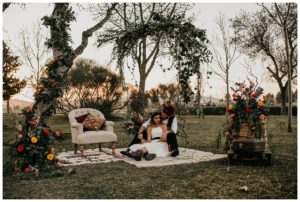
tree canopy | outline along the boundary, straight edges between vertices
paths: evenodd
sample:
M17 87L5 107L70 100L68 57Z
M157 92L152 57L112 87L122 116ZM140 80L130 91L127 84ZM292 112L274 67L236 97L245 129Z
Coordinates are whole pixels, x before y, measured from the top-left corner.
M22 88L26 87L26 81L24 78L23 80L15 77L15 75L14 75L19 68L21 64L20 59L19 61L19 56L14 56L11 51L7 44L3 41L3 98L4 100L8 100L14 95L20 92Z
M153 13L151 17L146 23L136 26L131 29L119 33L110 38L98 38L98 44L99 46L109 41L114 41L113 55L117 59L119 67L122 67L125 58L138 55L137 50L139 46L139 41L144 39L147 36L156 39L164 36L170 56L173 60L173 65L177 70L179 83L183 89L187 89L188 87L191 76L198 72L203 63L207 63L211 61L211 53L207 47L208 40L204 29L196 28L185 16L179 15L174 15L171 17L162 15L158 13ZM190 95L185 91L181 91L185 102L190 102Z

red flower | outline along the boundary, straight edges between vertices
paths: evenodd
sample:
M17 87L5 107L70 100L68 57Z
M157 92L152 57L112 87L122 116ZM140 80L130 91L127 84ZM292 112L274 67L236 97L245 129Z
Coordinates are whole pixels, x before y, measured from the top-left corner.
M230 110L227 106L226 111L226 112L230 112Z
M234 92L232 95L233 98L236 98L237 96L236 92L235 94Z
M254 93L252 94L251 95L252 98L256 98L258 96Z
M248 106L245 110L246 113L250 113L250 111L251 111L249 107Z
M247 88L244 89L247 91L249 91L251 89L247 87Z
M230 135L230 134L227 130L225 133L226 138L227 137L231 136Z
M38 123L36 121L32 120L27 122L32 126L34 126Z
M44 129L43 132L45 135L49 135L49 131L46 129Z
M59 137L61 134L59 131L56 131L55 134L55 136Z
M29 172L30 170L30 168L28 167L24 169L24 172Z
M19 145L17 148L18 153L19 152L22 152L24 150L24 146L23 145Z
M230 117L233 118L234 118L235 114L230 114Z

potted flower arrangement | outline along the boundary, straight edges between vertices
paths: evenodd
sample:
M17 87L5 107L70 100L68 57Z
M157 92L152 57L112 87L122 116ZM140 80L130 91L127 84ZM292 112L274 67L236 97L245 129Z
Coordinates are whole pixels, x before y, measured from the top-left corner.
M228 105L226 109L227 116L229 117L228 123L227 123L225 128L224 135L229 139L241 137L261 139L263 136L265 120L269 114L268 104L267 103L262 95L264 90L260 87L256 88L254 83L251 81L249 81L249 86L244 83L237 83L235 88L232 87L233 95L232 93L233 102Z
M232 93L233 102L228 105L226 109L226 114L228 117L224 129L224 134L226 137L226 143L225 148L229 148L228 155L230 165L236 160L264 160L269 165L271 165L271 154L266 145L267 140L266 140L264 135L265 131L264 125L269 112L268 104L263 95L263 89L260 87L256 87L252 81L249 81L249 86L244 83L235 83L236 87L232 88L233 94Z

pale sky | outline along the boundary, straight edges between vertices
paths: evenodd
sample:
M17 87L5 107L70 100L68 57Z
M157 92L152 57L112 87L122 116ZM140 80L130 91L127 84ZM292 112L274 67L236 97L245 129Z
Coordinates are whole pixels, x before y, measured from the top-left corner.
M33 22L41 19L46 14L50 15L54 5L50 3L27 3L25 8L20 8L19 6L15 5L10 6L3 14L3 39L12 47L13 51L16 51L19 45L20 41L18 34L22 28L30 28ZM221 11L227 18L231 18L237 15L242 10L251 12L260 8L254 3L197 3L193 9L188 13L189 15L193 13L196 17L195 21L193 22L196 26L207 30L208 39L213 40L212 36L216 34L216 19ZM73 4L73 9L75 10L77 18L76 22L73 22L71 26L71 35L74 43L73 46L75 47L80 43L82 31L94 25L95 23L92 18L87 12L78 10L76 4ZM93 59L103 65L107 65L111 57L112 45L108 45L98 48L94 46L95 36L89 40L89 44L80 57ZM146 90L155 87L160 83L176 82L176 71L174 70L164 73L157 64L150 74L146 82ZM204 96L211 96L219 98L223 98L225 94L225 83L216 76L214 76L205 82ZM277 93L279 89L276 83L267 78L268 73L263 71L262 67L263 65L259 60L253 67L256 75L264 75L261 85L265 90L265 93ZM235 81L241 81L245 80L248 73L241 63L245 60L242 55L233 65L231 71L230 80ZM33 99L33 93L31 89L26 88L19 94L14 96L14 98L32 101ZM131 75L128 71L125 71L125 77L128 82L133 84L139 81L138 74L133 77ZM23 65L17 75L23 77L30 75L28 69ZM162 59L157 62L166 65L166 61ZM115 63L112 63L110 67L115 68Z

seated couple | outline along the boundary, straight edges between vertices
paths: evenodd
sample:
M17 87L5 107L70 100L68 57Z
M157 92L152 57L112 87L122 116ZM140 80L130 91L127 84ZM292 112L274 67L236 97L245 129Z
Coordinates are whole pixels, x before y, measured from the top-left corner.
M151 113L151 118L145 122L139 130L138 134L137 134L129 145L127 151L121 151L121 154L125 155L138 161L140 161L143 156L147 160L151 160L157 157L163 157L170 156L174 157L179 155L178 145L176 137L177 129L177 119L173 115L170 119L170 114L168 110L164 109L162 113L159 111ZM143 144L143 139L147 141Z

